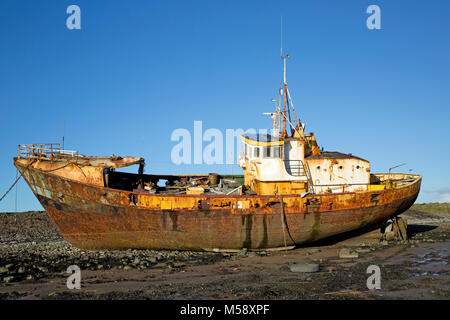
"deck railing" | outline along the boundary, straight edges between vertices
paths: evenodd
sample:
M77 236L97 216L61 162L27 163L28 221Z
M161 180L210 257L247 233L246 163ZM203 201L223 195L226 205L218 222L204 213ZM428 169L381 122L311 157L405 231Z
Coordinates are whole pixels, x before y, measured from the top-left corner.
M290 175L295 176L305 176L305 170L303 164L304 163L300 160L284 160L285 164L285 167Z
M41 158L51 159L56 156L60 157L63 156L74 157L78 157L78 151L66 150L61 149L60 143L48 143L46 144L36 144L18 145L18 158L32 158L43 159Z

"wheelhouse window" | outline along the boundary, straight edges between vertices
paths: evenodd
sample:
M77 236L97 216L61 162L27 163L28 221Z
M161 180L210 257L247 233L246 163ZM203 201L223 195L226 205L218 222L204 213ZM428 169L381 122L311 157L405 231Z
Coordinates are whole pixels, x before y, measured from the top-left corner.
M253 146L246 143L243 143L242 149L245 156L249 158L281 158L282 148L282 146Z
M260 147L256 146L255 148L254 146L254 156L255 158L259 158L260 156Z
M272 146L268 147L263 147L263 157L266 158L280 158L281 156L281 147L279 146Z
M273 158L281 158L281 146L276 146L272 147L272 150Z

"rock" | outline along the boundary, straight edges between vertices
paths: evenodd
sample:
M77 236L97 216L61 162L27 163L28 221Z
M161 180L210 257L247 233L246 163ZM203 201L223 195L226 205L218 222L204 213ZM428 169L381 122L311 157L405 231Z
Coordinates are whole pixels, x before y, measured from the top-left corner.
M238 255L240 256L244 256L247 255L248 250L246 249L248 248L243 248L243 249L239 251Z
M0 267L0 274L4 274L8 273L8 268L4 267Z
M367 248L359 248L355 249L356 252L361 253L367 253L371 251L371 249Z
M393 232L386 232L384 235L385 239L388 241L394 240L396 237L395 233Z
M43 273L47 273L48 271L49 270L45 267L40 266L39 265L38 270Z
M151 257L147 260L151 263L157 263L158 260L157 257Z
M103 269L103 265L99 264L97 267L98 270Z
M256 255L256 253L254 252L249 252L248 255L250 257L255 257Z
M381 240L381 245L384 246L385 246L389 245L388 241L384 240L382 242Z
M339 258L343 259L347 259L358 258L358 256L359 256L357 252L353 252L349 250L351 249L346 248L342 248L344 249L339 250Z
M319 264L311 263L294 263L290 265L290 270L293 272L306 272L308 273L313 272L317 272L320 270L320 266Z
M4 277L3 280L3 282L8 283L13 281L14 279L14 277L12 276L7 276L9 277Z
M310 249L309 252L309 253L313 253L311 254L321 252L321 250L316 248L312 248L314 249Z
M6 267L5 268L9 270L13 269L14 265L15 264L8 264L4 266Z
M130 270L131 268L131 266L127 265L123 267L123 270Z

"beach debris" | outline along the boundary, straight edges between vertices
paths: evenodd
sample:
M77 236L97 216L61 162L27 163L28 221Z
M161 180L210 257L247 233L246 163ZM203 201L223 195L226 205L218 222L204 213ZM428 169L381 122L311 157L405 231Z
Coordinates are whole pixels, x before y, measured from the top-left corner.
M387 221L382 229L382 235L381 240L391 241L393 240L402 241L406 241L408 240L407 229L407 221L408 220L397 217L396 217L391 220Z

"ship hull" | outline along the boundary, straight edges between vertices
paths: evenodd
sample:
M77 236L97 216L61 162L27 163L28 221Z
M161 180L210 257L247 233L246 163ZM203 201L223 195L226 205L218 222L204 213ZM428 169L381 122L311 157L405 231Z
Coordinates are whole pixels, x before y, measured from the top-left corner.
M68 242L79 248L91 250L140 248L145 249L203 250L225 250L282 248L319 240L340 234L365 228L375 227L407 210L415 201L420 190L421 176L408 175L416 177L412 182L400 187L383 190L334 194L314 194L303 197L296 195L273 196L237 195L182 195L150 194L124 191L102 187L62 177L52 172L46 172L20 162L14 161L17 167L57 228Z

